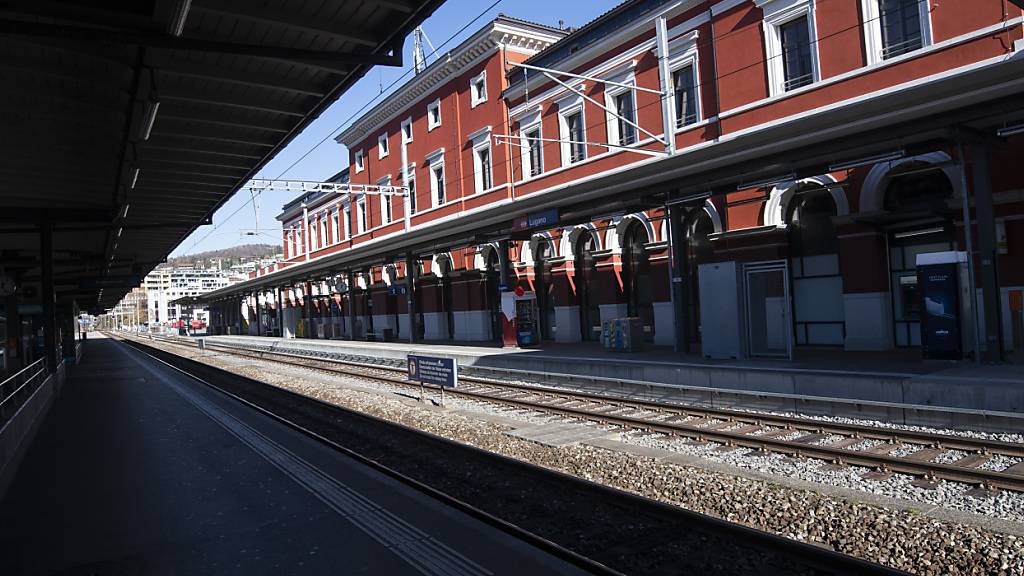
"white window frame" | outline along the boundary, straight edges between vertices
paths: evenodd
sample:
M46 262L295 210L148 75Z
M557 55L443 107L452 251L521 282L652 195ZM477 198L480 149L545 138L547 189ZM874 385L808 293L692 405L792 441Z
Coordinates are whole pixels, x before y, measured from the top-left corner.
M675 39L669 43L669 79L670 85L666 88L674 91L674 80L676 72L691 65L694 75L694 93L696 118L693 123L681 126L679 124L679 120L676 116L676 111L673 107L673 125L676 131L682 131L700 122L703 118L703 113L701 99L701 91L698 44L699 31L695 30Z
M878 0L861 0L861 13L864 19L862 23L866 61L868 66L886 61L882 57L883 43L879 4ZM919 50L932 44L931 2L918 2L918 7L921 27L922 45Z
M527 137L527 133L536 130L538 139L543 138L542 115L540 106L538 107L520 117L517 121L519 125L520 146L522 173L522 179L525 180L538 177L544 173L544 165L543 140L537 140L536 143L540 148L539 162L540 164L537 176L532 175L532 166L530 158L530 149L531 141Z
M481 73L471 79L470 82L471 108L473 108L487 101L487 79L486 70L483 70ZM482 86L482 90L477 90L477 85Z
M354 158L355 170L357 174L365 170L365 158L364 151L361 149L355 152Z
M628 70L604 77L605 80L621 84L631 84L635 88L628 88L624 86L617 86L610 84L605 85L604 95L605 105L609 110L618 110L615 99L625 93L632 92L633 116L630 120L638 125L638 110L635 86L635 73L631 65ZM640 140L641 132L633 126L635 140L634 144L627 144L620 142L619 125L619 117L605 110L608 143L621 146L636 145Z
M568 93L557 101L560 146L561 156L561 166L565 167L585 161L588 157L586 126L586 116L583 98L577 93ZM581 122L583 133L581 138L583 153L582 157L575 162L571 162L571 149L569 129L566 118L577 112L580 113ZM579 91L585 92L585 85L576 86Z
M406 173L408 176L408 180L403 180L403 185L407 187L409 194L406 198L406 205L410 211L410 215L417 213L417 207L415 195L416 193L415 187L416 177L415 171L416 163L410 163L407 168Z
M378 136L378 158L381 159L387 157L389 154L388 134L389 133L385 132Z
M413 142L412 117L410 116L401 123L400 131L402 143L407 144Z
M340 208L335 208L332 212L332 235L333 243L336 244L340 242L340 228L341 224L340 217Z
M812 71L811 86L821 80L818 49L818 40L814 6L814 0L755 0L755 5L763 10L763 21L767 75L769 87L769 97L793 92L784 90L786 80L782 53L781 26L801 17L807 16L808 34L811 44L810 50Z
M368 228L368 218L366 200L366 194L360 194L356 200L356 204L357 234L361 234L366 232Z
M471 143L473 152L474 188L476 193L481 193L494 187L493 156L491 145L491 138L492 126L487 126L476 131L469 135L468 139ZM485 187L483 180L483 168L480 156L479 151L487 149L490 178L490 185Z
M378 194L380 198L381 220L381 225L386 225L393 222L393 215L394 217L392 195L385 193ZM378 179L377 184L379 186L391 186L391 176L389 175Z
M351 226L351 218L352 214L351 203L349 202L343 205L342 212L343 216L344 238L346 240L350 239L352 235Z
M443 121L440 104L440 100L439 98L427 105L427 114L428 132L429 132L441 126ZM431 112L432 110L436 110L437 122L434 121L434 116Z
M311 215L307 227L310 232L310 240L309 244L310 248L310 251L317 249L318 245L318 217L315 215Z
M442 148L434 152L427 156L426 161L429 172L431 196L431 207L437 207L447 203L448 201L447 195L448 187L444 185L445 168L444 155L444 149ZM442 177L441 184L443 188L445 196L442 202L438 202L437 194L438 190L438 183L435 171L440 167L442 171Z
M321 248L328 245L329 239L327 232L328 223L327 222L327 217L328 213L326 211L320 216L318 216L318 221L320 227L318 237L319 235L319 245Z

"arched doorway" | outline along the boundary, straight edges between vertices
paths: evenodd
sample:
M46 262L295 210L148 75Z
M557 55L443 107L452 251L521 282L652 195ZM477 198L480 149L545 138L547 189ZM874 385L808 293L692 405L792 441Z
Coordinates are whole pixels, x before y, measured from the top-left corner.
M686 337L691 348L700 346L702 329L700 312L699 265L711 261L714 252L708 235L715 233L715 225L709 213L703 209L694 209L684 219L684 228L686 236L686 255L685 266L686 278L684 284L686 307Z
M953 222L954 209L949 206L954 196L953 186L944 170L923 162L907 162L891 174L882 199L882 206L886 213L890 288L892 302L894 343L898 347L916 347L921 345L920 324L920 295L918 291L916 259L918 254L956 250Z
M792 287L794 343L803 346L842 346L845 341L845 316L843 296L843 283L839 261L839 244L833 220L837 213L837 207L832 193L825 187L816 183L800 185L787 204L785 218L790 251L790 270Z
M628 227L622 243L623 273L623 287L626 299L628 316L640 318L643 324L644 340L651 343L654 339L654 316L649 257L645 246L649 243L648 233L644 226L638 222L632 222Z
M550 240L543 239L538 241L534 250L534 287L537 299L537 304L539 315L539 327L541 340L554 340L555 322L555 305L553 291L552 273L550 260L553 256Z
M385 297L387 322L393 330L392 338L396 339L401 338L401 325L399 315L399 300L400 296L395 289L398 285L398 279L396 267L393 265L389 265L384 268L384 279L386 280L387 292Z
M454 321L453 298L453 290L451 278L453 267L449 256L440 256L436 259L438 280L440 287L438 291L439 303L439 310L443 311L443 316L445 320L445 331L441 333L446 335L447 339L454 340Z
M594 254L597 249L597 243L591 231L587 230L581 232L576 240L574 253L575 257L575 278L581 337L582 341L594 341L600 337L601 321L597 295L594 285L597 274L596 260Z
M496 249L490 247L486 251L485 278L486 304L491 320L491 340L501 343L503 339L501 320L501 295L500 291L501 277L500 259Z

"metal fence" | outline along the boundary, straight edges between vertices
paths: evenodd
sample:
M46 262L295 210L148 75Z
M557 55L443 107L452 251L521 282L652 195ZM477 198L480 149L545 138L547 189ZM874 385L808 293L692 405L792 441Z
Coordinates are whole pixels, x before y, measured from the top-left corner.
M46 379L49 374L45 357L41 358L0 383L0 430L12 418L19 408Z

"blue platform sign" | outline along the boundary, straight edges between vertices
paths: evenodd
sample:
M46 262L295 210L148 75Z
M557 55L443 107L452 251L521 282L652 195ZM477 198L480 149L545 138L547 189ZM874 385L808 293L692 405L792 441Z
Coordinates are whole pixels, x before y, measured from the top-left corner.
M546 227L559 223L559 212L557 208L527 215L527 224L530 229L541 227Z
M416 355L407 355L409 380L444 387L456 387L458 379L457 364L454 359Z
M388 292L388 296L403 296L408 294L408 288L406 284L394 284L389 287Z

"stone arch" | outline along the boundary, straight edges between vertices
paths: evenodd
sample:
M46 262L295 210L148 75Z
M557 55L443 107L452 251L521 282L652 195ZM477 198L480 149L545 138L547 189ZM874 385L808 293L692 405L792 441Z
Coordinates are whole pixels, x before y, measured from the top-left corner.
M893 161L878 163L873 166L866 177L861 188L859 204L859 211L866 213L884 211L884 197L895 170L902 165L913 162L917 162L936 165L944 172L952 187L954 197L963 197L964 192L960 166L951 164L951 157L947 153L938 151Z
M715 234L720 234L724 231L721 217L715 206L710 199L706 199L702 210L707 213L713 225Z
M597 249L601 250L604 246L601 241L601 235L597 233L596 226L592 223L585 223L564 231L562 235L558 253L568 259L576 257L575 248L578 239L581 233L586 232L591 233L594 238Z
M765 205L763 225L768 226L785 226L789 205L794 195L799 191L802 186L811 185L817 185L826 189L831 195L836 208L836 215L841 216L849 215L849 204L844 190L838 183L837 179L829 174L825 174L795 181L790 181L774 187Z
M500 249L497 242L477 246L477 250L474 256L474 269L480 271L486 271L488 261L492 253Z
M444 252L433 255L431 259L431 274L441 279L441 274L439 274L442 262L446 262L450 273L454 271L454 261L450 252Z
M398 277L397 269L394 264L389 264L384 267L382 275L382 279L385 284L390 287L397 281Z
M645 229L648 238L648 242L657 242L657 237L653 225L647 215L642 212L629 214L621 218L606 232L605 245L615 251L621 253L623 247L622 243L630 225L637 223Z
M550 232L542 232L533 234L529 241L522 243L522 248L520 254L520 264L527 266L535 266L535 256L537 248L540 242L545 241L551 246L552 253L552 257L556 256L555 251L557 247L557 243L553 240Z

